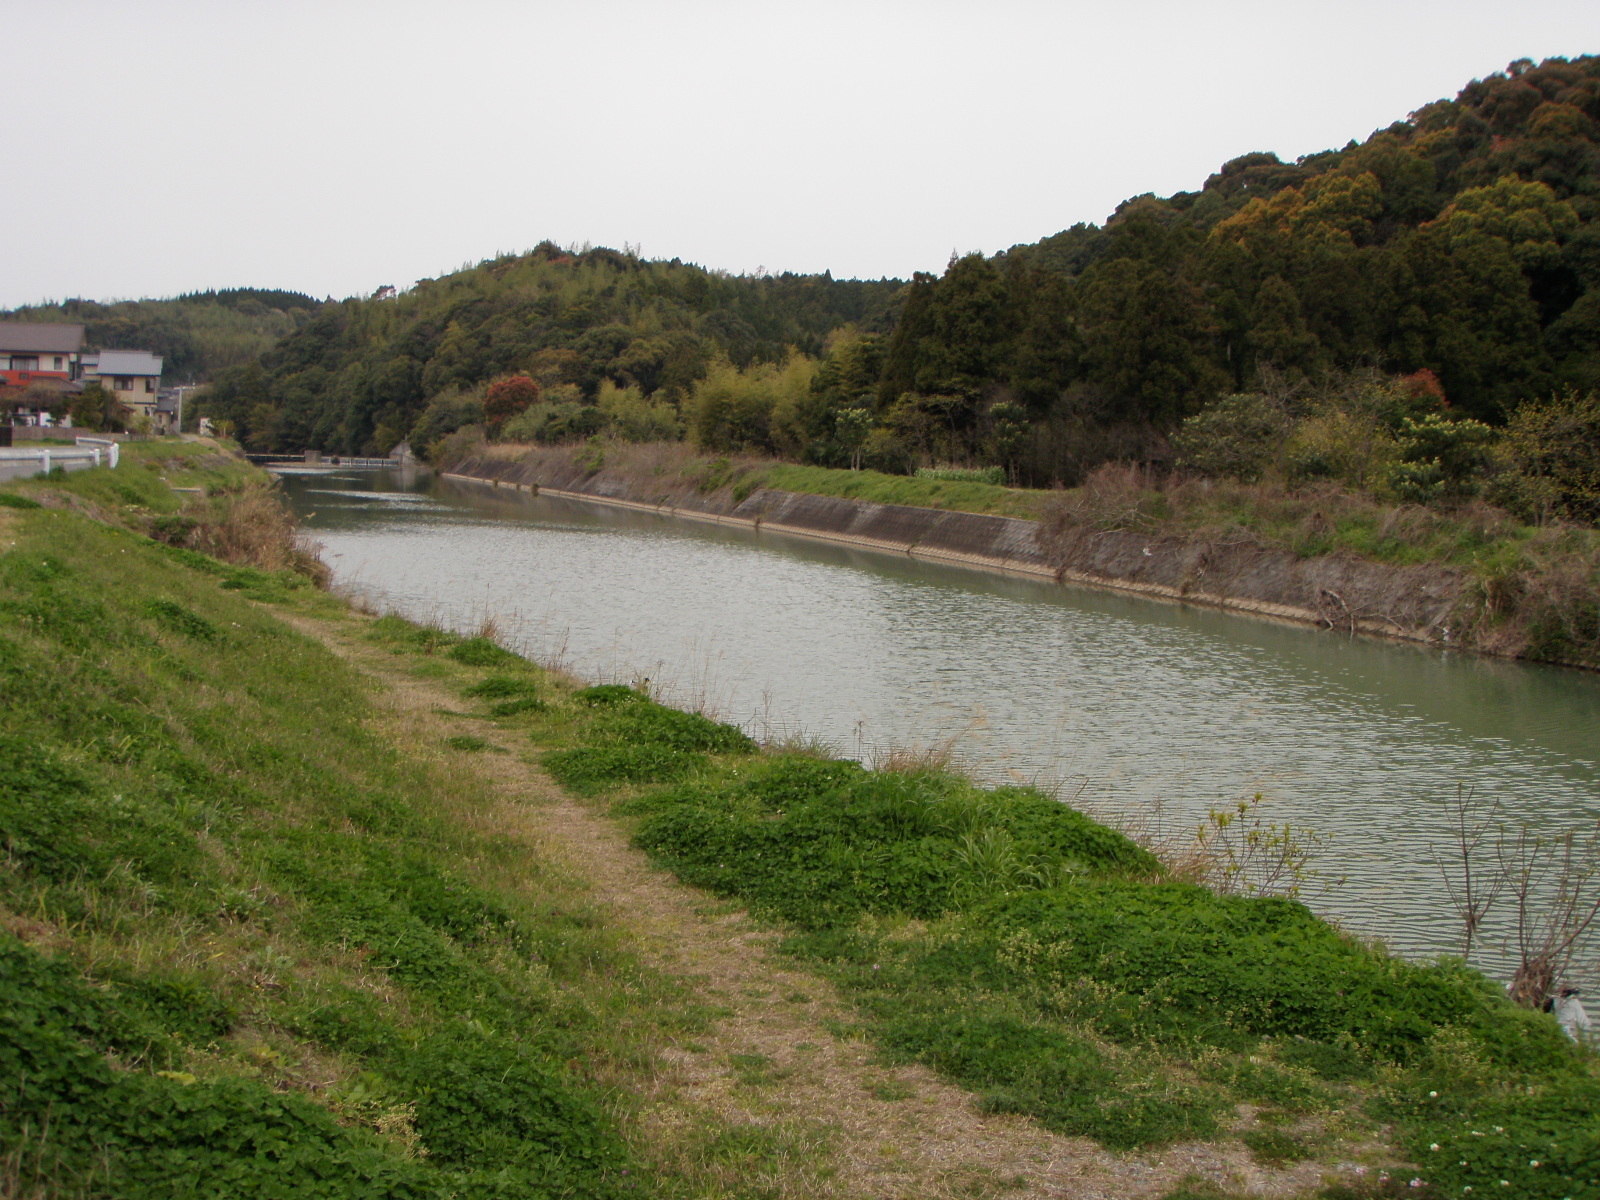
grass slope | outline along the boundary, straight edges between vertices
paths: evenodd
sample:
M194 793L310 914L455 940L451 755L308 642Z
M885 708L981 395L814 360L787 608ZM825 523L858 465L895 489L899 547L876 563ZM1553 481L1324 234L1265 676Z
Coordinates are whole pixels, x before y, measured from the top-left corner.
M638 1194L631 1153L616 1125L617 1098L585 1066L617 1048L628 1014L659 1008L659 1021L688 1020L670 983L641 971L580 896L523 844L474 833L469 817L488 799L429 759L406 754L375 731L368 687L354 671L274 616L274 605L339 619L345 610L292 573L232 567L60 509L0 507L0 1086L0 1192L8 1196L609 1196ZM467 642L455 652L465 666L493 658L501 689L532 697L534 669L488 644ZM65 480L79 497L139 488L139 474Z
M1420 1179L1437 1195L1504 1187L1520 1197L1600 1197L1599 1079L1594 1056L1571 1045L1547 1016L1515 1009L1492 982L1454 962L1413 965L1356 942L1291 900L1226 896L1164 878L1159 864L1132 842L1029 788L985 791L937 770L867 772L856 764L796 754L756 754L730 730L686 719L622 688L594 689L535 719L548 770L570 788L612 797L640 846L686 881L744 902L790 929L789 951L856 998L862 1027L891 1056L923 1062L979 1093L990 1110L1030 1114L1050 1128L1121 1150L1229 1136L1242 1102L1259 1110L1241 1136L1259 1162L1312 1157L1341 1142L1388 1135Z
M869 470L853 471L793 464L774 464L761 471L761 485L776 489L902 505L1039 520L1052 494L1049 490L1014 488L972 481L954 481L885 474Z

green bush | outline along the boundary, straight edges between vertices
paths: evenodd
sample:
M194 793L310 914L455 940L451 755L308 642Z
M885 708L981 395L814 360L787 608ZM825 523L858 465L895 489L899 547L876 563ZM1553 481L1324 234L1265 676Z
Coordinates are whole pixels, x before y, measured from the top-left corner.
M1579 393L1571 389L1542 401L1526 401L1512 413L1496 451L1500 471L1490 483L1489 498L1526 520L1542 523L1555 515L1592 524L1600 523L1600 392Z
M1291 422L1281 407L1262 394L1237 394L1221 398L1197 414L1186 419L1173 441L1178 466L1207 475L1231 477L1255 482L1280 459Z
M459 430L482 424L484 420L483 389L479 387L466 390L451 387L433 397L411 426L408 436L409 443L418 448L432 447Z
M974 834L993 827L1009 838L1021 869L1004 882L1016 887L1038 887L1065 869L1149 872L1157 869L1155 861L1128 840L1036 792L1010 788L997 797L943 774L868 773L855 765L797 756L756 761L737 781L693 783L649 801L649 814L636 832L635 841L692 882L742 899L807 929L829 926L865 913L936 917L994 881L970 850Z
M188 609L171 601L157 599L146 603L145 610L160 627L197 641L214 642L220 637L220 630L211 622Z
M1045 1127L1068 1135L1092 1137L1114 1151L1208 1137L1218 1133L1219 1099L1194 1089L1168 1085L1134 1091L1121 1086L1119 1074L1086 1038L1002 1016L946 1013L894 1018L887 1023L882 1038L887 1047L923 1062L979 1093L983 1107L990 1112L1017 1112L1037 1118Z
M499 646L487 637L473 637L451 647L447 652L449 657L468 666L479 667L494 667L521 661L517 655Z
M1399 461L1390 467L1389 486L1400 499L1414 503L1428 503L1444 499L1455 499L1477 492L1488 469L1495 431L1483 423L1469 419L1448 419L1436 413L1419 419L1404 418L1399 427Z
M536 1194L563 1196L593 1195L599 1173L622 1162L598 1109L573 1095L556 1075L535 1061L526 1050L504 1040L489 1040L467 1034L433 1038L403 1060L403 1078L413 1083L417 1097L417 1128L434 1161L443 1167L476 1168L491 1163L502 1172L513 1170L522 1186L537 1189Z
M609 380L603 380L599 386L596 406L614 435L630 442L641 443L682 440L683 430L673 405L646 397L638 387L618 387Z
M501 431L504 440L550 444L578 441L602 432L606 424L606 415L596 406L573 401L560 403L536 403L506 422Z
M591 728L591 736L601 740L615 740L642 746L662 746L685 751L697 751L718 754L743 754L755 751L755 743L735 727L714 722L701 715L669 708L647 701L639 704L629 704L597 720Z
M611 684L594 686L580 690L574 694L573 699L580 704L596 707L608 707L646 702L648 697L636 689L622 685Z
M1281 452L1286 475L1293 483L1332 478L1358 490L1383 481L1398 452L1395 439L1386 426L1369 412L1326 408L1297 421L1291 429Z
M594 795L616 785L669 782L683 778L704 767L708 761L704 755L662 746L615 745L580 747L546 753L541 760L547 771L564 787L581 795Z

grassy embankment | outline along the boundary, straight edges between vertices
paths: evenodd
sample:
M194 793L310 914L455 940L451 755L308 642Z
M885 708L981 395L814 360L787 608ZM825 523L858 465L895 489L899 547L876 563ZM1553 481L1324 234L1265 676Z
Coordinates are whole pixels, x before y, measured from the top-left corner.
M571 882L515 838L492 837L476 820L489 799L434 754L409 754L373 731L370 689L357 673L274 615L281 608L342 620L347 609L295 572L231 565L70 511L91 506L145 522L178 504L145 461L12 488L0 518L0 820L6 854L0 877L0 1192L8 1196L629 1195L634 1153L616 1127L617 1099L585 1063L626 1057L642 1026L697 1022L669 981L640 971ZM224 489L255 486L244 470L184 451L185 477ZM532 668L476 643L456 656L486 655L513 678L532 680Z
M700 455L684 447L636 447L617 441L590 455L597 468L665 483L677 483L705 493L729 490L738 499L764 488L877 502L1039 520L1066 520L1108 530L1133 529L1152 536L1199 540L1246 536L1306 558L1340 552L1400 566L1434 563L1480 573L1486 578L1502 576L1534 555L1556 554L1585 559L1600 557L1600 532L1575 526L1531 527L1484 503L1451 510L1387 503L1332 484L1295 489L1276 484L1177 478L1157 483L1137 470L1106 468L1081 487L1045 490L800 465L765 459ZM514 458L532 448L510 445L493 447L496 457Z
M981 790L936 769L877 772L804 754L759 753L732 730L652 704L617 686L578 693L579 707L539 715L534 736L551 743L544 765L570 790L612 797L640 847L689 882L741 900L792 930L788 949L857 1000L862 1028L890 1055L923 1062L977 1092L992 1110L1030 1114L1048 1127L1122 1149L1238 1134L1259 1160L1316 1159L1338 1143L1389 1135L1435 1195L1507 1187L1517 1196L1600 1196L1599 1078L1594 1057L1569 1045L1546 1016L1512 1008L1496 985L1458 964L1411 965L1354 941L1291 900L1226 896L1175 879L1142 848L1030 789ZM1254 1121L1236 1131L1239 1104L1257 1105Z
M985 1105L1120 1149L1238 1138L1263 1162L1346 1154L1353 1143L1388 1137L1435 1194L1598 1195L1600 1081L1593 1058L1568 1045L1547 1017L1511 1008L1491 983L1457 966L1410 966L1350 941L1291 901L1224 897L1173 879L1138 845L1022 788L984 792L933 768L874 772L807 754L759 751L738 732L615 687L582 690L493 646L390 619L365 623L292 572L225 564L62 509L0 507L0 816L8 856L0 876L0 1139L8 1194L170 1195L206 1181L213 1195L721 1194L682 1164L645 1170L655 1147L634 1122L629 1078L661 1040L691 1035L710 1018L673 978L642 967L575 884L526 842L484 827L488 797L450 759L492 750L474 734L422 753L378 732L363 678L274 613L341 623L447 685L501 738L526 735L564 786L610 808L644 850L689 882L742 902L789 931L788 953L854 999L859 1017L837 1035L871 1038L889 1058L920 1061L980 1094ZM5 489L146 524L176 504L154 471L138 465ZM755 1172L748 1148L708 1134L701 1150Z

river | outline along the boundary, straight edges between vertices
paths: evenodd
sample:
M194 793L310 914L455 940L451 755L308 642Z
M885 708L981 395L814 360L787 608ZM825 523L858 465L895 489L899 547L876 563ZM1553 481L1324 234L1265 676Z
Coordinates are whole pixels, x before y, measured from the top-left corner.
M385 472L286 473L287 494L341 585L380 606L470 632L491 616L507 644L594 681L650 680L666 701L704 709L761 737L809 734L867 762L893 747L932 747L952 739L965 769L987 780L1034 782L1111 819L1187 839L1211 808L1262 793L1261 816L1322 835L1305 899L1317 910L1412 957L1460 950L1460 930L1433 855L1452 849L1446 800L1460 785L1501 801L1506 820L1548 834L1594 827L1600 816L1600 676L1345 636L1139 598L914 561L900 556L475 485ZM1483 966L1501 971L1510 905L1495 910Z

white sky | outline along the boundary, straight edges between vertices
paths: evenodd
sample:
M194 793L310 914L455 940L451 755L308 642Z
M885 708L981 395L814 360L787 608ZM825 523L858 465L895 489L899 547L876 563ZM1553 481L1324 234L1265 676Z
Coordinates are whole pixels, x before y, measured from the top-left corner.
M543 240L639 246L643 253L738 271L786 269L872 277L942 269L952 249L993 251L1105 216L1126 196L1197 188L1224 160L1259 148L1292 157L1346 143L1517 59L1600 51L1600 11L1591 0L1271 3L581 3L66 0L0 0L0 306L71 296L124 298L230 286L281 287L340 297L429 276Z

